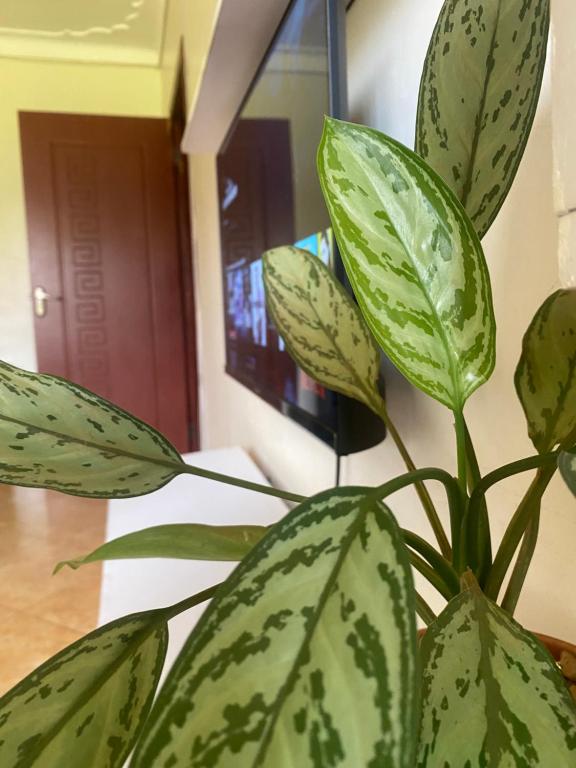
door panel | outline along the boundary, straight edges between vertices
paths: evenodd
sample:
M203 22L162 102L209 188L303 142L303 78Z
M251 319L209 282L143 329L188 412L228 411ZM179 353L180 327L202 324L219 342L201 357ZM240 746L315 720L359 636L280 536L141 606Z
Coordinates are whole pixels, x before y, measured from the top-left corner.
M21 127L32 284L47 291L44 316L34 316L39 370L68 378L122 406L164 432L183 451L188 449L188 411L180 269L168 124L162 120L111 118L21 113Z

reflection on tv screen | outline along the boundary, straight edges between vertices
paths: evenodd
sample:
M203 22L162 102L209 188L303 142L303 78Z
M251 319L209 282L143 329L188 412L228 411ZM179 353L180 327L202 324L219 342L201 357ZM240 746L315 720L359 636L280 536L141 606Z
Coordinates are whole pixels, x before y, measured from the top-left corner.
M320 425L325 439L336 431L336 397L300 371L292 360L267 313L262 275L262 253L289 243L308 250L329 266L334 267L333 238L328 215L316 172L316 154L323 130L324 116L330 112L330 94L327 14L325 0L293 0L286 16L237 120L218 158L218 176L226 322L226 356L228 373L279 409L309 424L311 419Z
M332 404L332 394L296 366L288 354L283 340L276 330L266 308L262 256L251 261L245 257L225 267L228 356L229 367L240 379L249 384L249 379L256 377L252 383L258 389L266 389L277 398L297 406L313 415L329 417ZM327 229L299 240L294 245L316 255L327 267L332 267L334 260L333 230Z

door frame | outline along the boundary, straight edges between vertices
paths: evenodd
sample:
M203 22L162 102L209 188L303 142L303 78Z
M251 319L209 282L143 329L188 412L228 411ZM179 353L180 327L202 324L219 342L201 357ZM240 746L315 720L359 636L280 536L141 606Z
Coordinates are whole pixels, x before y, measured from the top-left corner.
M180 261L181 265L181 289L183 306L185 357L189 422L188 428L189 450L194 451L200 450L200 433L196 313L193 249L193 236L188 164L188 156L182 152L182 144L188 116L185 68L185 57L183 45L181 45L174 90L170 112L170 129L172 140L172 157L175 192Z

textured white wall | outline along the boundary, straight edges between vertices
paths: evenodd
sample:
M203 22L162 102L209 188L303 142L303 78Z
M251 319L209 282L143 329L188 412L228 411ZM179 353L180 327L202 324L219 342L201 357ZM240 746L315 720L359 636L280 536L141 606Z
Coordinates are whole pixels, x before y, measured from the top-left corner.
M547 80L533 134L512 192L484 243L492 276L498 331L497 370L490 382L473 397L466 414L477 448L482 469L486 472L505 462L533 454L520 405L514 393L513 374L520 353L521 337L538 306L558 285L557 226L554 208L550 88ZM199 323L203 447L240 444L249 449L278 485L309 494L332 485L334 474L334 457L326 447L224 374L224 337L214 157L203 156L191 159ZM417 93L422 63L441 0L357 0L348 17L351 116L384 131L410 145L413 139ZM576 537L576 513L574 502L559 481L555 481L543 508L540 544L517 616L527 627L576 640L576 616L569 586L576 578L576 563L571 551ZM455 472L455 454L450 412L411 388L391 367L386 376L389 407L418 465L436 464ZM344 460L343 482L377 484L402 471L402 466L389 439L382 446ZM490 496L492 518L499 535L531 478L526 476L508 481ZM428 535L428 527L412 491L396 495L390 504L403 526ZM441 503L443 498L432 488Z

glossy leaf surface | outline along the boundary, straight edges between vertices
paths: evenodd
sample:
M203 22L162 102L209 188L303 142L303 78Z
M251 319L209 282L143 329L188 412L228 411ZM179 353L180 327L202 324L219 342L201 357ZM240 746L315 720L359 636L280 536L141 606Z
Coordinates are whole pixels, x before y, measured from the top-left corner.
M371 407L380 400L377 385L379 366L379 350L364 321L358 308L332 273L317 257L301 249L287 246L269 251L264 256L264 279L268 305L271 315L293 358L306 373L325 386L361 401Z
M417 672L413 585L409 564L398 527L386 506L367 500L365 488L350 488L328 491L303 504L275 526L238 567L210 604L173 668L152 712L148 731L136 753L132 768L169 765L173 768L228 767L305 768L344 765L413 768L418 727L419 681Z
M53 489L80 496L107 497L113 498L135 496L157 490L176 476L184 465L176 449L156 430L105 400L86 390L60 378L31 373L0 362L0 482Z
M220 561L240 561L267 532L267 528L259 526L213 526L198 524L169 524L171 525L156 526L128 534L106 543L88 555L57 564L56 572L65 566L76 569L86 564L108 560L148 558L166 558Z
M360 126L327 119L318 159L320 180L347 271L364 316L375 337L391 360L412 383L452 409L460 409L470 394L491 376L495 357L495 325L488 272L480 243L472 225L450 190L416 154L377 131Z
M81 639L45 663L0 699L0 765L13 768L62 768L66 766L81 766L85 768L121 768L132 748L150 708L165 657L167 642L167 626L160 613L151 612L138 614L115 621Z
M449 184L466 209L481 238L486 233L505 199L514 179L527 142L537 106L545 63L550 11L549 0L446 0L442 8L425 61L420 91L416 138L416 150Z
M576 441L576 290L559 290L550 296L538 310L524 337L521 357L515 376L516 389L527 418L529 434L537 450L542 453L552 450L558 443L571 448Z
M568 768L576 764L576 711L564 682L551 657L533 636L524 630L503 611L484 597L477 586L453 599L435 623L428 628L421 645L424 668L424 706L419 768L460 768L464 766L511 766Z

